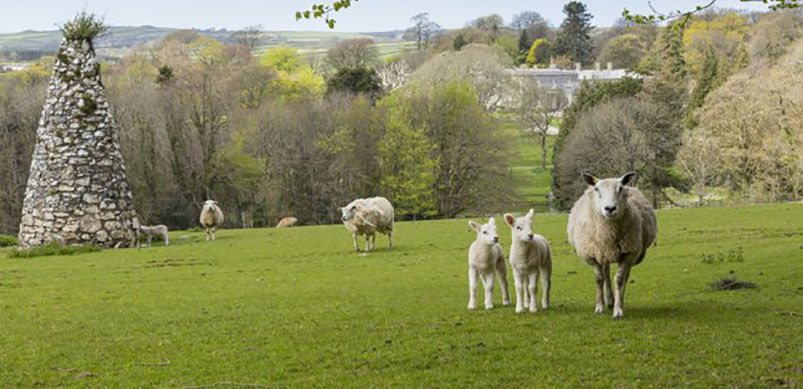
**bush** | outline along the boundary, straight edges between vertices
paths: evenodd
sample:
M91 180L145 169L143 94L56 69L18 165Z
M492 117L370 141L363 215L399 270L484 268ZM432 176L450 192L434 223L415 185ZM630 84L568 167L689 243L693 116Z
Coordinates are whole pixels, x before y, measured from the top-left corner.
M60 29L67 40L84 40L91 41L104 33L108 31L108 27L102 19L93 14L83 11L62 25Z
M8 235L0 235L0 247L3 247L16 246L18 242L16 237Z
M45 256L66 255L70 255L87 253L100 251L101 248L93 245L89 246L65 246L57 242L52 242L43 246L27 248L14 248L6 254L10 258L28 258Z

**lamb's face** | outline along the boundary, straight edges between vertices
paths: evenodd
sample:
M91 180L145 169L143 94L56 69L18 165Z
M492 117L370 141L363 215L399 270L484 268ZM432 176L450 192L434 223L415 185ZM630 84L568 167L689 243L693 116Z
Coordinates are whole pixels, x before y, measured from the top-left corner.
M528 213L524 216L517 218L510 214L505 214L505 223L511 228L513 241L517 241L528 242L533 240L534 236L532 229L532 217L534 212L531 208Z
M217 202L213 200L207 200L204 202L203 209L205 211L213 212L216 210L217 206Z
M480 225L472 220L468 222L469 226L477 232L477 240L485 244L490 245L496 244L499 241L498 236L496 229L495 221L494 217L490 217L487 224Z
M341 208L342 215L341 219L343 222L347 222L353 219L359 211L360 207L355 201L346 206Z
M600 215L607 219L616 219L620 217L627 197L627 191L622 189L635 177L636 172L630 172L619 178L612 178L599 180L589 174L584 174L583 177L588 184L592 187L596 195L591 197L594 199L597 211Z

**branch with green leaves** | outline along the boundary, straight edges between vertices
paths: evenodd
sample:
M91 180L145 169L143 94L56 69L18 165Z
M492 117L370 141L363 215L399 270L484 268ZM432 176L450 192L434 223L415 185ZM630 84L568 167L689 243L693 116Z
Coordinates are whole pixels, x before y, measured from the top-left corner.
M651 14L634 14L625 8L622 13L622 17L626 20L638 24L649 24L679 20L672 25L676 26L684 26L690 20L693 15L711 7L715 4L717 0L710 0L708 3L696 6L693 10L684 11L678 10L666 13L657 11L649 1L648 4L652 12ZM803 0L739 0L744 3L753 2L760 2L768 5L769 9L775 11L783 9L788 9L797 8L803 5Z
M305 19L313 19L324 18L325 23L332 29L335 27L336 20L331 16L333 12L337 12L350 6L360 0L337 0L330 4L324 4L320 3L314 4L308 10L298 11L295 13L296 20Z

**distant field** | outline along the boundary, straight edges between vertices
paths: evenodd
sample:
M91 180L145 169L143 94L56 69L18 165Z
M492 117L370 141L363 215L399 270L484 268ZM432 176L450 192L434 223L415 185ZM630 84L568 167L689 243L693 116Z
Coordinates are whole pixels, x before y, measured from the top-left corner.
M572 253L565 240L566 214L535 215L535 230L550 239L554 252L552 309L517 316L511 307L501 307L498 288L493 311L468 311L466 249L474 237L464 219L399 223L394 251L387 251L385 238L377 238L377 251L367 255L353 253L347 233L340 225L292 228L219 231L217 242L204 243L200 233L173 232L169 248L107 250L68 257L8 259L0 252L0 387L205 387L209 386L298 387L742 387L796 386L803 383L801 317L803 310L803 204L780 204L749 207L658 210L659 242L631 275L623 321L593 314L594 290L591 270ZM709 283L727 276L755 282L757 289L712 292ZM510 231L497 220L503 246L509 249Z
M514 159L511 168L517 186L516 191L524 200L529 207L533 207L540 212L548 211L548 203L547 196L551 191L552 180L551 176L553 147L556 136L547 136L547 160L546 169L541 170L541 152L540 145L535 138L521 131L518 124L508 114L500 114L496 117L501 121L502 129L514 139L516 144L517 155Z

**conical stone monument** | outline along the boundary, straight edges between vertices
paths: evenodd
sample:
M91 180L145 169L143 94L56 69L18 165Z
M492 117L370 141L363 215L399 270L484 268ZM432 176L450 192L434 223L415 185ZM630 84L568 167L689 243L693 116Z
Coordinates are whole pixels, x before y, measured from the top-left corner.
M19 246L27 247L56 242L67 245L84 244L95 244L105 247L129 246L136 237L133 222L136 217L115 126L100 78L100 66L96 59L92 39L106 29L93 15L81 14L63 26L64 37L61 43L49 85L46 101L41 115L23 207L19 236Z

